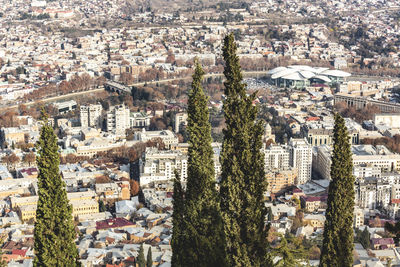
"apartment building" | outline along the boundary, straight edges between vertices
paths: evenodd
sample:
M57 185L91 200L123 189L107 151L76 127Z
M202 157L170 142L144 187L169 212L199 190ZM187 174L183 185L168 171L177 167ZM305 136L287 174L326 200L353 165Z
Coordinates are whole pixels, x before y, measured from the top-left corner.
M181 180L185 181L187 177L187 155L185 155L179 151L162 151L155 148L147 148L145 154L144 159L141 163L140 180L140 184L143 185L153 182L158 181L164 181L173 179L175 176L174 171L175 169L179 172Z
M288 186L293 185L296 183L297 174L297 170L295 169L287 169L289 170L275 171L277 172L271 171L266 173L266 180L268 184L267 191L268 191L275 194L276 193L280 192L287 188Z
M297 169L297 184L303 184L307 182L311 179L312 163L312 146L308 144L307 139L297 139L291 138L289 142L289 149L290 155L289 160L290 166Z
M289 168L289 158L290 158L289 154L290 154L288 149L284 146L272 144L271 145L264 149L265 158L264 156L265 164L265 169L268 170L285 170Z
M182 113L177 113L175 114L174 127L174 132L177 133L181 130L182 127L187 125L188 114L186 113L184 113L180 112Z
M114 134L118 135L122 135L125 136L125 133L126 129L130 128L130 111L128 107L127 107L123 104L111 107L106 116L106 121L107 131Z
M99 104L94 104L96 105L82 106L80 108L80 118L81 126L86 128L87 127L101 128L102 124L102 106Z

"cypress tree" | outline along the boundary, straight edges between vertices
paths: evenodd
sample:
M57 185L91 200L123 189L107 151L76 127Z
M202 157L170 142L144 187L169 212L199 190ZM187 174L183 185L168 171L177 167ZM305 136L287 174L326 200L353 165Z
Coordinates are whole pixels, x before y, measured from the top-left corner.
M229 34L224 38L223 55L225 62L224 74L227 79L224 83L225 89L224 112L226 127L223 132L224 136L221 160L222 171L220 187L221 207L224 223L226 258L228 266L267 266L272 264L268 259L267 229L265 225L265 217L267 213L263 198L265 188L264 157L261 151L262 145L263 125L261 121L256 121L258 109L253 103L256 94L246 95L246 86L243 82L239 60L236 54L237 49L233 34Z
M142 243L139 250L138 261L138 266L141 267L146 267L146 263L144 253L143 243Z
M0 247L0 267L7 267L8 265L7 261L3 258L4 253L2 249ZM0 241L0 246L2 247L4 244L4 240L6 239L1 238Z
M173 228L173 232L171 241L172 253L173 251L172 258L172 266L177 267L181 267L185 266L183 262L183 257L185 253L184 251L183 240L182 233L183 235L184 225L184 191L178 174L175 170L174 188L173 195L173 212L172 216Z
M211 144L212 140L211 135L211 126L209 120L209 114L207 104L208 99L203 90L201 83L203 78L204 72L198 61L196 60L193 78L192 87L189 93L188 108L188 125L187 129L189 134L188 167L187 187L185 196L184 219L185 217L184 239L183 243L186 251L183 254L185 266L196 266L200 267L215 266L223 266L224 262L223 243L223 226L219 206L215 184L215 174L213 158L214 153Z
M344 120L339 114L335 114L334 139L331 170L331 181L329 186L326 215L326 219L324 228L323 241L320 263L320 267L345 267L353 265L353 229L354 191L354 185L355 179L352 172L353 167L352 156L347 129Z
M57 143L57 138L51 126L48 124L47 115L42 111L44 123L40 131L40 138L37 145L38 152L37 165L39 170L38 181L38 193L39 197L37 206L35 227L34 232L34 249L35 253L34 266L80 266L77 249L74 242L76 235L74 228L72 213L72 207L69 203L65 188L65 184L61 178L59 167L60 160Z
M147 259L146 264L147 267L151 267L153 266L152 255L151 247L149 247L147 255Z

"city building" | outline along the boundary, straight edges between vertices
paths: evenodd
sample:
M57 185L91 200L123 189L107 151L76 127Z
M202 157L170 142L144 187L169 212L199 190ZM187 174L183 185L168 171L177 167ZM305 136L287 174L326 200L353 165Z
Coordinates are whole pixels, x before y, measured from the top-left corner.
M165 151L159 150L156 148L146 148L144 158L141 162L140 179L140 184L143 185L158 181L166 181L175 178L175 169L179 172L181 181L185 181L187 177L187 158L184 154L179 151L173 151L169 150Z
M61 114L66 113L70 111L75 110L77 108L77 104L76 101L72 100L69 101L61 102L54 103L54 106L59 110L57 111Z
M289 162L290 154L288 149L284 146L272 144L271 145L264 149L264 151L265 169L270 171L273 170L287 170L290 166Z
M188 114L186 113L180 112L175 114L174 127L174 132L177 133L182 129L182 127L187 125Z
M297 139L291 138L288 145L290 154L289 161L290 166L296 169L298 173L297 176L297 184L303 184L307 182L311 179L312 163L312 146L308 144L307 139Z
M160 138L164 143L167 148L170 148L172 144L178 144L179 142L178 138L173 132L169 130L153 131L146 131L144 127L142 130L143 131L139 131L135 132L134 136L134 140L135 140L143 142L151 141L149 140Z
M106 123L107 131L117 135L121 135L125 136L125 133L126 129L130 128L130 111L128 107L127 107L123 104L120 105L111 107L106 116Z
M343 71L337 70L330 70L329 68L319 67L314 68L314 67L299 65L292 65L294 66L282 67L278 67L271 70L266 73L270 79L271 83L279 87L290 88L302 89L314 84L324 84L332 87L336 85L344 82L347 77L351 76L351 74Z
M133 128L146 128L150 126L150 122L151 116L143 112L131 112L130 115L130 127Z
M264 135L263 140L264 138L264 142L268 142L270 140L273 142L275 142L275 136L276 135L272 134L272 129L270 125L268 124L270 123L266 123Z
M290 169L287 170L266 172L266 180L268 184L267 191L268 191L275 194L281 192L288 187L295 184L296 182L297 175L297 171L296 169L288 170Z
M97 105L91 104L93 105L85 106L81 106L80 109L80 118L81 126L84 127L90 127L101 128L102 124L102 106L99 104L95 104Z
M375 125L384 125L391 128L400 128L400 114L398 113L390 114L392 113L388 113L384 114L374 114L374 116L373 121Z

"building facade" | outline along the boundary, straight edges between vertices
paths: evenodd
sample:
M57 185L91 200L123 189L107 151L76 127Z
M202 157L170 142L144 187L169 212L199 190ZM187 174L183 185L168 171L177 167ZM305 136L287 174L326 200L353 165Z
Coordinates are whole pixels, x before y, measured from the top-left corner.
M99 103L95 105L83 106L80 107L80 118L81 126L84 127L90 127L101 128L102 124L102 107Z

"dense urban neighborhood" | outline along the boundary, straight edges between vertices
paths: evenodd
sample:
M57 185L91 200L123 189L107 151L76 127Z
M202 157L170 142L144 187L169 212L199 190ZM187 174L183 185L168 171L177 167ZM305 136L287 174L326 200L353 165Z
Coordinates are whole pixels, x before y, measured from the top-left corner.
M185 212L195 203L193 177L195 140L194 114L200 112L207 139L209 124L211 137L204 152L212 159L213 169L206 174L214 179L208 204L213 203L216 192L220 193L222 211L230 180L227 171L227 158L240 144L227 142L235 133L234 127L262 134L262 144L251 143L254 159L262 158L263 180L260 194L265 217L261 218L272 262L275 266L327 266L324 231L332 218L332 193L337 181L339 131L343 126L348 146L349 163L354 193L352 266L363 267L400 266L400 18L400 3L389 0L302 1L286 0L212 2L208 1L162 0L142 1L96 0L90 1L0 0L0 214L1 266L24 267L39 266L35 241L43 210L43 170L45 128L55 134L54 147L60 162L58 167L67 201L71 206L73 230L79 261L83 266L148 266L180 266L173 252L176 232L177 183L185 190ZM248 110L242 125L233 123L227 112L236 110L230 99L246 101ZM237 81L228 73L237 63L229 55L229 38L235 38L241 74ZM232 171L247 159L232 157ZM244 92L236 99L229 86L236 86ZM205 113L201 113L201 101L205 101Z

